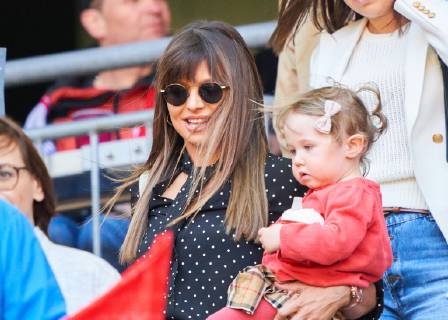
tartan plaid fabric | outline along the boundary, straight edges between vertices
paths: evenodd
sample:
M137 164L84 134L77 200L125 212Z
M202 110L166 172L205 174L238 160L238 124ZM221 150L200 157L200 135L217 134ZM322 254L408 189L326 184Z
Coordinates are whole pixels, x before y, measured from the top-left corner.
M228 291L228 296L227 307L242 310L251 315L253 315L262 298L265 298L274 308L279 309L290 298L290 294L277 288L274 284L276 280L275 275L262 265L248 266L240 272L230 285ZM341 312L337 312L331 320L345 320L345 318Z
M276 309L280 308L289 298L288 293L279 289L274 286L275 279L275 275L262 265L248 266L242 271L238 275L233 281L229 287L228 292L228 296L227 307L243 310L252 315L263 297Z

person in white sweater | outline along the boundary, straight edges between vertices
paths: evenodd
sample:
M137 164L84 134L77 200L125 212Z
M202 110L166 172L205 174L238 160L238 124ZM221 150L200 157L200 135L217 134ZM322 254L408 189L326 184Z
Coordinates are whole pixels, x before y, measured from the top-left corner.
M316 30L323 29L322 33L308 33L311 45L316 46L309 61L297 60L296 49L307 42L290 41L278 27L273 39L277 48L284 48L279 66L277 102L285 99L287 86L289 94L295 90L287 81L292 78L302 86L297 91L326 86L330 82L353 88L371 82L376 83L380 90L384 110L389 122L389 131L380 138L369 154L370 170L368 177L380 183L383 196L383 204L394 254L394 264L384 275L385 293L385 309L381 319L445 319L448 309L446 301L446 288L448 284L448 203L446 193L448 189L447 130L444 90L448 90L447 81L443 81L442 70L448 63L448 0L347 0L335 2L335 7L326 11L315 1L288 1L297 14L285 20L291 28L304 20L313 5L317 10L312 15ZM305 80L298 77L300 66L308 64L309 72ZM373 97L364 96L362 100L371 105Z
M55 212L54 194L51 179L44 163L34 147L32 142L25 134L19 126L9 119L0 118L0 197L18 208L30 221L35 227L35 233L38 238L55 276L65 300L68 314L72 314L84 307L113 286L120 280L120 274L104 260L88 252L55 244L48 239L46 234L49 221Z

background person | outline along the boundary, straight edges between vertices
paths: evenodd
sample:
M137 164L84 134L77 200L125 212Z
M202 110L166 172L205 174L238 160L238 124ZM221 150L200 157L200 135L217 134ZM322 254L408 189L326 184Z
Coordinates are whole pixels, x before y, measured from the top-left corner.
M353 88L360 84L372 81L378 85L383 101L383 110L389 121L389 131L378 140L368 157L371 163L368 177L380 183L383 196L383 203L394 255L394 263L385 275L385 308L383 319L445 318L446 312L446 287L448 283L448 204L444 190L448 189L448 173L443 79L441 69L448 61L448 2L443 0L416 2L409 0L379 0L364 2L346 0L336 2L332 8L333 1L322 2L329 10L321 7L318 1L289 1L278 23L291 23L288 34L294 30L294 26L310 15L316 26L324 30L319 37L319 45L316 49L311 60L309 85L314 88L328 85L328 78ZM286 48L290 45L279 28L274 39L285 39L276 45ZM289 76L287 72L283 74L284 80Z
M155 70L154 65L148 63L147 65L111 70L102 71L98 74L61 79L54 84L27 117L24 128L29 129L42 127L48 124L64 122L144 110L154 107L155 90L152 84ZM168 35L171 24L171 13L167 0L140 0L136 1L120 0L80 0L81 9L80 18L81 24L87 32L101 47L162 38ZM92 224L89 211L87 214L79 212L77 218L67 213L54 218L49 230L50 237L61 244L77 247L89 251L93 251L92 238ZM120 216L112 214L107 217L101 216L101 255L111 263L117 270L122 271L124 267L118 263L118 252L127 230L129 221L125 216L128 210L120 210ZM90 142L88 136L64 138L44 143L44 153L50 153L78 148ZM124 128L114 132L100 133L99 142L117 139L136 138L146 135L144 126L135 128ZM85 183L89 181L87 175L64 182L64 186L71 185L67 190L63 190L64 198L71 198L87 196ZM102 182L102 189L110 189L110 183ZM78 225L86 220L80 229Z
M53 273L29 223L19 211L4 200L0 198L0 317L5 320L28 319L58 320L65 315L65 303Z
M291 206L292 196L303 193L303 188L291 177L291 161L268 154L263 117L258 110L262 97L262 89L253 58L244 41L234 28L222 22L198 22L189 25L175 36L159 60L156 87L158 91L153 128L153 146L146 164L123 184L121 191L125 190L140 179L140 194L121 253L122 260L129 263L145 253L157 234L169 228L174 231L175 241L169 284L167 319L205 318L225 305L227 288L232 280L244 266L261 263L262 249L255 241L259 229L278 219L279 214ZM313 312L314 317L329 305L336 310L350 303L349 288L343 287L317 288L320 294L320 304Z
M58 123L117 113L137 111L153 107L154 99L154 92L151 88L154 73L153 64L148 65L103 71L95 75L84 76L60 80L47 92L36 107L32 110L25 123L25 128L29 129L42 127L50 123ZM166 36L170 30L171 16L168 4L165 0L140 0L136 1L116 0L82 0L80 18L81 24L90 36L102 47L156 39ZM56 141L56 147L58 151L71 149L79 147L87 142L84 138L68 138ZM141 136L140 132L128 130L119 134L123 137Z
M120 278L119 273L105 261L87 252L55 244L46 237L48 222L54 214L55 203L52 182L45 165L34 147L32 142L24 133L18 125L6 118L0 118L0 197L14 205L36 226L35 232L47 257L65 299L68 313L72 313L87 305L94 299L112 287Z

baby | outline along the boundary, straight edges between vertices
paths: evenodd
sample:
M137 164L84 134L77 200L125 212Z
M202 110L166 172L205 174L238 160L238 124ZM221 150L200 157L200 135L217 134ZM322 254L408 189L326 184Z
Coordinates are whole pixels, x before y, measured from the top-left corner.
M375 89L365 87L356 92L338 87L325 87L308 92L293 104L281 109L277 118L278 123L292 157L292 168L295 178L309 189L302 200L304 209L289 211L275 224L259 230L259 238L265 252L261 265L247 267L238 275L229 287L227 306L213 315L208 319L273 319L277 311L290 297L288 293L277 288L274 284L295 281L314 286L326 287L342 285L351 286L359 301L361 291L371 283L380 280L392 261L392 253L383 214L380 189L378 184L363 177L366 170L365 156L373 143L386 128L386 120L381 111L380 99ZM378 96L378 103L371 115L357 94L366 90Z

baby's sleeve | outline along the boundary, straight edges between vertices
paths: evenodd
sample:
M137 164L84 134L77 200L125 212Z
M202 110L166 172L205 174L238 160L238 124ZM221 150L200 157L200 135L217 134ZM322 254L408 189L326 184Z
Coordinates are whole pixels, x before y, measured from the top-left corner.
M311 261L323 265L331 265L350 256L365 237L375 211L378 207L378 197L370 190L358 184L347 184L330 192L325 200L324 224L309 224L293 223L282 226L281 231L281 240L280 253L282 257L299 262Z

